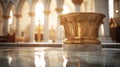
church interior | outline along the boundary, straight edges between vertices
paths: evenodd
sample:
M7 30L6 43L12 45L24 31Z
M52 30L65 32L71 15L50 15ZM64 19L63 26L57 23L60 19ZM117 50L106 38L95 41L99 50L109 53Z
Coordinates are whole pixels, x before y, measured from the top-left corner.
M0 67L119 67L120 65L120 0L0 0Z
M60 0L62 1L51 0L45 1L47 0L0 0L0 42L50 42L61 43L65 37L64 34L64 29L60 23L59 18L58 18L60 14L64 14L76 12L95 12L105 14L106 18L104 20L104 24L101 24L99 32L99 39L104 43L112 43L110 42L118 43L120 42L119 29L119 13L120 7L119 0L110 0L104 1L104 3L94 0L84 0L82 4L79 3L79 0L78 2L74 2L71 0ZM102 8L103 7L105 8Z

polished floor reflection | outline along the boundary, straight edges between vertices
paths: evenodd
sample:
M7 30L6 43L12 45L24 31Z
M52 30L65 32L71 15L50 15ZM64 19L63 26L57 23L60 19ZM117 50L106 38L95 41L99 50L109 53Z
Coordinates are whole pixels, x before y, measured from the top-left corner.
M61 48L53 48L47 47L49 48L45 47L44 48L38 47L12 47L10 48L0 48L0 67L119 67L120 65L120 50L118 49L104 49L100 52L79 52L63 51L63 49Z

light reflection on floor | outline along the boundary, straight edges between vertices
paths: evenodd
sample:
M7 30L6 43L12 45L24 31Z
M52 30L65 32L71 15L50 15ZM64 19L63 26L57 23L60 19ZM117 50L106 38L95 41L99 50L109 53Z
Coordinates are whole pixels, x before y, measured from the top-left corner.
M102 53L96 52L65 52L60 48L10 48L6 49L6 48L4 49L0 49L0 67L119 67L120 65L120 50L114 49L103 49L103 52Z
M38 53L40 52L35 52L35 63L36 67L45 67L45 63L46 65L44 57L46 56L44 56L45 52L42 52Z

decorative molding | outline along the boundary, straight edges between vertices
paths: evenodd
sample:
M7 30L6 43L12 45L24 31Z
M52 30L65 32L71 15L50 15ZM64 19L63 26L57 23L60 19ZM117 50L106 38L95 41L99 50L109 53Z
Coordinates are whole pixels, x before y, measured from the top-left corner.
M63 8L56 8L56 10L55 8L56 12L61 13L63 10Z
M15 14L15 17L18 18L22 17L22 15L20 14Z
M29 12L29 16L32 17L36 16L35 15L35 12Z
M84 0L72 0L73 4L76 5L81 5L83 1Z
M51 14L50 13L50 11L48 10L44 10L44 14L47 15Z
M8 15L3 15L2 17L5 19L9 19L11 17Z

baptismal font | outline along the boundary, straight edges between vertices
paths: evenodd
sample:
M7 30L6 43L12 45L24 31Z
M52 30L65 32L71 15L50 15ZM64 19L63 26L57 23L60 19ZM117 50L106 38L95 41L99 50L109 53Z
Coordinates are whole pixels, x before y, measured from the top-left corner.
M61 14L59 17L60 21L60 24L63 25L65 33L64 33L65 35L64 44L62 45L63 49L66 53L66 58L68 59L67 66L71 66L71 65L75 67L80 67L85 64L82 64L86 62L85 66L86 64L87 66L87 62L92 62L87 59L88 58L95 56L94 57L90 59L94 60L96 59L94 58L99 55L100 58L104 58L102 56L101 49L102 51L102 46L100 40L98 38L98 33L100 25L103 24L103 19L105 16L104 14L93 12L82 12L78 11L80 10L79 6L82 4L83 0L72 0L72 2L73 2L75 6L75 11L77 12L65 14ZM83 56L82 55L88 56L85 59ZM103 60L98 58L96 58L102 62ZM73 56L76 54L78 57ZM90 66L88 67L94 67L92 66L88 65ZM73 55L72 52L75 52ZM83 60L84 60L84 62L80 61Z
M98 34L99 26L103 23L103 19L105 16L104 14L92 12L78 12L77 8L79 6L80 6L83 1L84 0L72 0L72 2L76 5L74 6L78 6L76 7L76 12L73 13L63 14L59 16L60 22L60 24L64 26L66 40L65 38L63 48L66 50L76 50L80 51L78 50L82 51L80 50L84 51L88 50L89 51L93 50L97 51L95 50L100 50L102 46L101 47L101 43L98 39Z

